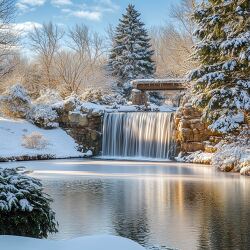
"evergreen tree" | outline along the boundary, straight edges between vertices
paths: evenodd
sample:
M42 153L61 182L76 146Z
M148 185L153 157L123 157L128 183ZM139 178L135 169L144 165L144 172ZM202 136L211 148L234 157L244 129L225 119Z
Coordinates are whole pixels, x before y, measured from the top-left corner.
M133 5L128 5L126 11L116 29L114 38L113 47L110 54L109 63L110 69L113 75L117 77L121 84L122 83L134 79L142 78L146 78L152 76L155 71L155 66L151 56L155 53L151 48L150 39L145 28L144 29L144 24L140 19L140 15Z
M0 168L0 235L14 235L31 237L42 238L47 238L49 234L58 232L58 224L56 220L54 211L51 209L50 204L53 200L45 193L44 193L42 184L39 180L25 174L25 169L21 167L17 168Z
M196 46L195 59L201 63L199 67L189 74L191 82L192 80L195 95L194 98L194 105L202 110L205 118L210 124L211 129L224 133L233 131L239 127L249 115L250 105L250 0L205 0L197 8L193 16L198 25L195 34L199 41Z

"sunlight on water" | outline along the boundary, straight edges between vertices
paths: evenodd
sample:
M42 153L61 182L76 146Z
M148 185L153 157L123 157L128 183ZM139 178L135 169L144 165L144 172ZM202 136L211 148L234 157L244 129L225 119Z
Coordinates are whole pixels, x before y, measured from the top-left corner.
M218 173L208 166L168 162L164 163L147 162L73 160L54 160L47 161L4 163L4 166L18 166L22 165L34 171L32 175L41 179L45 187L45 191L51 195L54 200L53 207L56 212L56 217L59 222L59 232L49 238L58 239L65 239L94 234L113 234L127 237L138 242L150 250L183 249L247 249L250 244L250 226L249 222L250 214L250 203L249 199L250 187L250 178L243 177L233 173Z

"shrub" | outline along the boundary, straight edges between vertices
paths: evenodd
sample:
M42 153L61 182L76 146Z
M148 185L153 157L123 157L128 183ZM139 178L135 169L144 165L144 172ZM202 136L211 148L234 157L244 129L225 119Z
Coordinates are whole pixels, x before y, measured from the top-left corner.
M126 100L120 94L116 93L108 93L99 88L89 88L84 91L84 93L80 96L80 100L86 102L90 102L100 104L109 105L118 104L122 105L126 103Z
M55 219L55 214L50 207L52 200L47 194L43 192L43 188L41 183L39 180L26 175L24 171L20 172L21 168L9 168L1 169L0 167L0 234L5 235L15 235L42 238L47 238L49 233L54 233L58 231L57 228L58 224Z
M44 104L37 104L39 105L35 105L32 107L27 115L27 117L31 122L40 127L47 128L53 128L58 127L58 123L56 122L58 117L58 115L56 111L52 109L52 107L48 105Z
M250 132L248 128L247 129L242 131L238 136L232 136L226 137L226 138L216 145L217 151L214 155L213 158L212 164L219 170L228 172L231 171L240 172L241 168L250 166Z
M80 99L81 101L97 103L101 103L102 99L102 95L104 94L102 90L99 88L88 88L86 89L85 89L83 93L80 97Z
M38 150L46 148L48 144L48 142L45 137L41 134L37 132L32 132L32 133L28 135L24 135L22 139L22 146L23 146L30 149L38 149Z
M19 118L25 118L27 113L30 108L30 104L31 104L30 98L27 92L23 86L19 84L16 84L11 87L5 92L3 97L1 99L1 103L0 108L2 113L10 117Z
M50 89L45 89L47 90L42 90L40 91L40 95L36 100L35 102L39 104L49 104L51 105L62 101L62 97L60 95L56 90Z

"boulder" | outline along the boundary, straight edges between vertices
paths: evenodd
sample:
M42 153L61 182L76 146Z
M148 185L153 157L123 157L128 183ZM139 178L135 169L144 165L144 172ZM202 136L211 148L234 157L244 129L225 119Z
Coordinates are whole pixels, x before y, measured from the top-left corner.
M74 124L78 127L83 127L88 125L88 121L87 114L82 114L78 112L69 112L69 113L68 117L70 122Z
M185 152L193 152L201 150L204 151L204 147L203 143L199 142L184 142L186 143L182 143L181 146L181 150Z
M180 141L193 141L194 135L193 136L193 131L191 129L187 128L181 128L179 131L179 137Z

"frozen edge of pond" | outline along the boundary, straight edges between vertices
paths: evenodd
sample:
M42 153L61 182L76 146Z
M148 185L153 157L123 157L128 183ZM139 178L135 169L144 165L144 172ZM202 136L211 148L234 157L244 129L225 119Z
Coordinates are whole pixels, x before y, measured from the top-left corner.
M78 238L67 240L58 240L36 239L27 237L13 236L0 236L0 249L11 250L34 250L34 246L36 250L98 250L145 250L145 248L141 246L137 243L129 239L121 237L108 235L98 235L94 236L86 236Z

